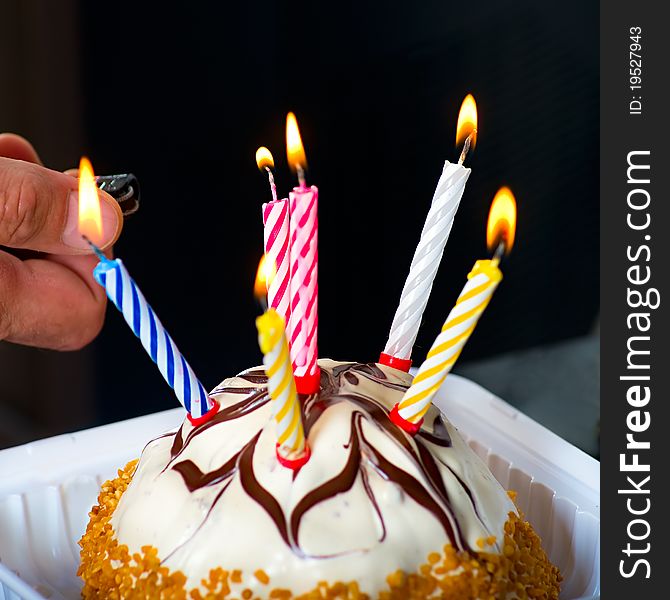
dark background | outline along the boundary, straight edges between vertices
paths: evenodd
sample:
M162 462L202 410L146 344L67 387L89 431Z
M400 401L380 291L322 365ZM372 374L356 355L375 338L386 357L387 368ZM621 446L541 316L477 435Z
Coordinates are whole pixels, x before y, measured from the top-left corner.
M49 132L56 114L40 129L21 103L0 120L1 127L47 143L46 164L63 169L76 164L81 153L89 155L98 174L133 171L142 183L142 210L128 221L116 250L206 387L261 360L253 322L258 310L252 298L253 277L262 249L261 204L269 199L267 181L254 165L255 148L264 144L274 152L279 193L285 195L295 181L286 164L284 134L286 111L296 111L309 163L308 181L320 188L320 355L343 360L374 361L383 347L443 162L459 157L454 142L457 113L464 95L474 93L479 109L479 144L466 163L472 170L414 350L415 365L422 361L476 259L486 257L485 224L491 199L500 185L509 185L516 195L519 213L516 248L503 266L505 278L459 362L459 366L585 336L596 327L598 310L599 211L598 184L599 146L598 3L479 2L359 3L355 6L300 2L207 3L67 2L68 10L42 7L38 1L7 0L23 25L13 34L29 58L31 39L41 47L50 86L32 82L28 90L36 89L46 107L60 101L77 134ZM52 377L54 388L85 377L81 411L51 426L42 422L33 437L174 407L178 403L113 306L100 338L85 352L56 358L67 377ZM548 368L563 381L579 380L580 358L564 369ZM44 360L45 352L20 350L22 361ZM529 375L523 359L513 379L523 382ZM588 364L589 381L597 381L597 362ZM4 387L28 392L36 381ZM62 41L56 26L70 28L64 47Z

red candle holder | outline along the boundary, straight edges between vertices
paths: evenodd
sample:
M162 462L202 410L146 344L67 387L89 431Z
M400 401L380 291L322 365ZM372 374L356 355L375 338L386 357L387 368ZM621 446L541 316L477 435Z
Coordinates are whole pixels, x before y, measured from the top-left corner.
M396 425L412 436L416 435L423 425L424 419L422 418L419 422L415 423L409 421L403 418L399 413L398 408L398 403L393 408L389 415L390 420Z
M279 442L276 445L276 455L278 460L281 465L294 471L297 471L303 466L307 463L311 456L311 451L309 445L305 442L305 448L303 454L299 457L295 459L289 459L281 455L279 448L280 448Z
M308 395L318 393L320 389L320 382L321 376L320 369L318 366L313 374L308 373L303 376L296 376L295 379L296 387L298 394Z
M412 364L412 360L399 358L382 352L379 359L379 363L405 372L409 372Z
M207 412L201 416L196 418L192 417L190 413L187 413L187 417L191 424L195 427L199 426L207 422L219 411L220 405L216 399L210 398L212 404L212 408Z

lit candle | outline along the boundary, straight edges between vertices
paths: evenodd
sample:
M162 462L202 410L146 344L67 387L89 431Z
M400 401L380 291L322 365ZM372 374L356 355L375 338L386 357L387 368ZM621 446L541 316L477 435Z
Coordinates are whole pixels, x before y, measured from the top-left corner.
M473 97L469 94L463 101L459 114L456 139L457 145L464 144L460 158L457 164L446 161L440 178L420 237L391 327L388 340L379 362L408 372L411 365L411 353L439 265L471 170L462 166L468 151L475 146L477 130L477 118L476 105Z
M283 466L296 470L306 463L310 455L309 448L306 444L300 406L290 358L283 319L274 309L270 308L256 320L259 337L259 345L264 356L263 360L268 381L267 388L272 401L272 418L276 421L277 433L276 451L278 460Z
M288 161L292 169L297 173L299 184L289 195L290 208L290 285L291 311L288 328L291 356L298 392L304 394L318 393L320 385L320 370L317 363L318 355L317 337L318 321L318 221L317 217L318 199L318 189L314 186L307 187L305 180L306 159L296 119L294 113L288 113L286 132Z
M270 281L275 277L276 273L274 264L268 259L267 255L264 254L259 261L254 287L254 295L265 312L268 308L267 295Z
M188 412L189 419L195 425L203 423L218 411L218 403L208 395L191 368L179 351L169 334L165 330L120 259L112 260L107 258L95 244L101 239L99 200L97 194L93 172L90 162L82 157L79 174L79 228L81 233L87 240L100 259L94 271L94 278L106 291L107 295L122 314L128 324L158 367L162 375L174 390L177 397Z
M501 188L495 196L490 211L487 228L487 243L489 250L496 249L492 260L480 260L476 262L460 295L415 377L411 386L391 412L391 419L407 432L414 434L420 429L424 415L428 409L435 394L452 368L490 300L503 276L498 265L504 252L509 252L513 244L516 218L516 203L513 195L508 188Z
M267 147L261 146L256 150L256 162L259 169L267 172L271 193L273 201L277 201L277 193L274 175L272 171L274 167L274 160L272 154Z
M289 199L278 200L274 178L271 170L274 166L274 160L268 148L262 147L256 151L256 161L259 169L264 169L268 174L273 200L262 207L264 230L264 248L265 254L276 271L276 275L268 280L268 286L267 293L269 306L275 309L288 322L290 315L290 263L289 240L290 233L289 222Z

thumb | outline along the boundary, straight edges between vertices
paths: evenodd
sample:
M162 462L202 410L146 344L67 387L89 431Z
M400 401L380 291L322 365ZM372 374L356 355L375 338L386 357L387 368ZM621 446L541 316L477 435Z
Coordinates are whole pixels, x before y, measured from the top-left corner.
M78 183L74 177L19 160L0 158L0 246L35 250L56 254L79 254L91 252L78 231ZM102 248L110 247L119 236L122 226L122 213L115 200L107 194L99 190L103 225Z

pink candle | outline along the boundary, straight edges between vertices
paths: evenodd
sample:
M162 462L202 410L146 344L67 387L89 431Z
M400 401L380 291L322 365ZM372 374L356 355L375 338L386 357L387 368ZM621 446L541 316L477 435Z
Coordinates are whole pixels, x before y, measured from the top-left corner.
M283 318L285 322L289 322L290 312L290 267L289 242L290 238L289 217L289 199L278 200L272 169L275 164L271 153L266 147L260 147L256 153L256 161L259 169L267 171L273 200L263 205L262 210L264 229L264 250L266 258L271 266L272 277L266 279L267 289L268 306L275 309Z
M272 266L273 276L268 283L268 306L275 309L287 323L291 315L290 302L290 267L289 238L290 234L289 217L289 203L288 199L272 201L263 205L264 245L266 258Z
M289 164L297 172L300 185L289 194L290 224L290 303L289 334L291 357L298 393L309 394L318 392L320 381L320 371L317 363L318 355L317 334L318 330L318 220L317 216L318 202L318 189L314 186L308 187L304 180L305 156L295 116L290 112L287 117L287 147Z

